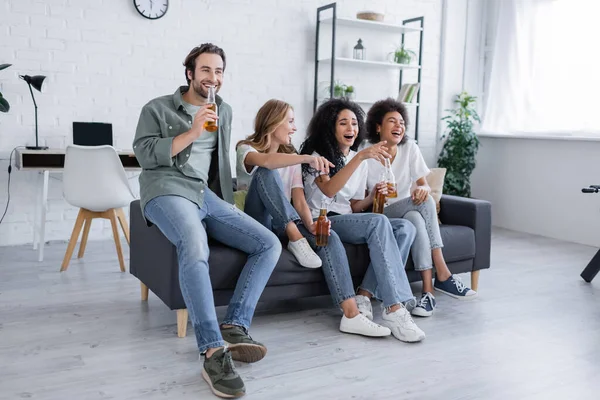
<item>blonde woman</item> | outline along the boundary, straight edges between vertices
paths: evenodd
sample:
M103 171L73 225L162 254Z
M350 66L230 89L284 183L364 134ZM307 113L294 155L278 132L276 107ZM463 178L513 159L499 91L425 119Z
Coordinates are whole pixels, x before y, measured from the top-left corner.
M272 99L262 106L256 116L254 134L237 144L237 174L239 189L248 189L244 211L280 236L285 234L289 240L288 248L304 267L317 268L321 266L335 304L341 308L343 312L340 328L342 332L374 337L388 336L391 332L388 328L378 325L362 315L358 310L348 262L343 244L335 232L331 232L327 246L317 248L315 241L315 224L304 195L301 164L307 164L312 168L327 174L333 165L325 157L297 154L291 142L291 137L296 131L293 108L289 104L279 100Z

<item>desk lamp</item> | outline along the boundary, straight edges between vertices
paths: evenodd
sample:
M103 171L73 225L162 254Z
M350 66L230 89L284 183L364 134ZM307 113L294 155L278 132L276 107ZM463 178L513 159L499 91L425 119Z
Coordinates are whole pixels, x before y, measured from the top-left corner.
M27 82L33 101L35 109L35 133L36 141L35 146L26 146L27 149L34 150L44 150L49 148L46 146L39 146L38 139L38 119L37 112L38 108L35 99L32 89L32 85L37 91L42 92L44 80L46 79L46 76L36 75L37 76L21 75L18 76L26 82Z

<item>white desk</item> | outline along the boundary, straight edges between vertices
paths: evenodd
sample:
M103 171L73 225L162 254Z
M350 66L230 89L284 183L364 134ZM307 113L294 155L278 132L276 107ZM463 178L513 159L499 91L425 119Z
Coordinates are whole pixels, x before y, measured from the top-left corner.
M65 149L32 150L24 149L16 149L16 167L20 170L31 171L35 171L39 173L38 184L38 191L36 195L36 204L34 220L34 229L33 248L39 250L38 261L43 261L44 254L45 232L49 178L50 173L62 173L64 169ZM127 151L118 151L118 155L126 171L139 171L141 168L132 150Z

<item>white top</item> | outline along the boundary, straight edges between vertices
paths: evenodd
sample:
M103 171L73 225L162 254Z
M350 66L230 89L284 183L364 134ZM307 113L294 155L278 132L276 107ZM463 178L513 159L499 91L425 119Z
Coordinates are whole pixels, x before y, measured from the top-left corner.
M340 214L348 214L353 212L350 204L350 200L361 200L365 198L365 190L367 179L367 164L362 162L350 178L344 187L334 196L333 201L328 207L328 211ZM308 205L314 218L318 218L322 200L326 197L318 187L315 181L315 177L309 174L305 175L305 194ZM346 165L358 154L354 151L350 150L349 154L344 160ZM312 156L320 156L315 151Z
M253 166L250 172L248 172L245 166L245 159L248 153L253 152L259 152L251 146L246 144L242 144L236 149L237 160L236 164L237 186L237 190L247 190L251 182L253 173L257 170L258 166ZM291 201L292 188L303 188L302 173L301 164L291 166L277 169L283 184L283 191L288 201Z
M410 140L405 143L397 146L397 153L394 160L391 165L397 186L398 194L397 198L387 198L388 205L393 203L410 196L413 185L419 178L426 177L430 172L425 162L418 145L413 141ZM367 160L368 168L368 174L367 185L369 192L378 182L381 175L385 168L379 161L372 159ZM372 145L367 142L363 147L368 147Z

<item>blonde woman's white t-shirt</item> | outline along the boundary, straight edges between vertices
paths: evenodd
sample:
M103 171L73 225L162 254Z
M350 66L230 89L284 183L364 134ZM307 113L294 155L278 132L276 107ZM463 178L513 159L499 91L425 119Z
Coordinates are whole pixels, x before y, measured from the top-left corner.
M367 178L367 164L363 161L350 178L344 187L335 195L333 200L328 207L328 211L340 214L348 214L353 212L350 204L350 200L361 200L365 198L365 190ZM322 201L326 196L320 190L315 181L316 177L306 173L304 177L305 181L304 188L306 199L314 219L319 216L319 211L321 207ZM344 159L346 165L358 154L354 151L350 151L348 156ZM312 156L319 156L317 152L313 152Z
M397 146L397 153L391 165L392 171L394 174L397 186L398 194L397 198L388 198L388 203L392 204L411 195L412 189L419 178L425 177L431 172L427 166L420 150L416 142L410 140L405 143ZM367 159L368 171L367 187L369 191L378 183L382 173L386 168L379 161L372 159ZM371 143L367 142L361 148L371 147Z

